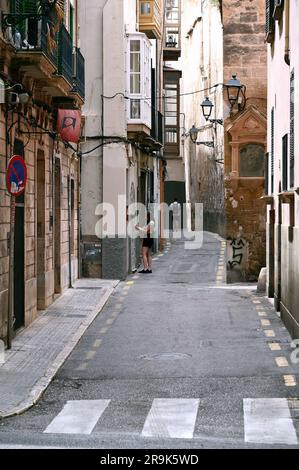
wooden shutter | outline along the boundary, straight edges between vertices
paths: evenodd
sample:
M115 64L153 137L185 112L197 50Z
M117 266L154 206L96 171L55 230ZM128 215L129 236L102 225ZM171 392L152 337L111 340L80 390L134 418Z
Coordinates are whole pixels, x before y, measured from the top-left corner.
M275 21L273 17L274 9L274 0L266 0L266 41L270 43L273 41L274 37L275 25Z
M294 186L294 178L295 156L295 81L294 68L291 73L290 86L290 187L293 188Z

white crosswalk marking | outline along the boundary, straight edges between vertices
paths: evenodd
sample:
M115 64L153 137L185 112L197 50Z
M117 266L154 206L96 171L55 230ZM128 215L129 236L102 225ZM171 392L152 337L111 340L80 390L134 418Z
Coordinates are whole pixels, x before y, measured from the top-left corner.
M146 420L142 433L142 437L159 438L171 438L192 439L196 420L199 403L199 399L155 399Z
M58 415L51 423L44 432L50 434L91 434L100 417L108 406L111 400L81 400L79 401L68 401L61 412Z
M244 416L245 438L245 442L261 444L279 444L294 445L298 444L298 441L289 408L287 399L267 399L244 399Z

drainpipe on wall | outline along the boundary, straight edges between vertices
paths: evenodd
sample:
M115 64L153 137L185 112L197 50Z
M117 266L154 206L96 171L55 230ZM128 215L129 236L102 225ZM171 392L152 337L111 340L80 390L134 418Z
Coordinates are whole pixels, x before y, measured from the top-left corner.
M290 4L289 0L285 0L285 50L284 59L287 65L290 65L290 47L289 43L290 43L289 39L290 25Z

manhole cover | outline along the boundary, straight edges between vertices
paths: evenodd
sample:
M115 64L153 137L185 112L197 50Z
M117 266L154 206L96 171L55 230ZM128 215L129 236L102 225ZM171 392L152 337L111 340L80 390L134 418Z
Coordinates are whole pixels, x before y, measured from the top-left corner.
M159 353L157 354L143 355L138 358L140 359L152 361L150 360L177 360L188 359L192 357L190 354L178 353Z

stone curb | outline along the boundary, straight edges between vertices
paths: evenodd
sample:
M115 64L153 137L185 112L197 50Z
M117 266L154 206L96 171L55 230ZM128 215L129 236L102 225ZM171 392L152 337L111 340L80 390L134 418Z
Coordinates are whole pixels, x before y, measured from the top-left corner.
M17 407L5 412L0 412L0 419L6 418L22 414L36 404L52 381L54 377L72 352L88 328L99 314L100 314L110 297L119 283L119 281L115 281L114 286L107 289L103 297L99 303L83 322L64 348L58 355L55 360L47 370L45 374L37 381L27 398L20 403Z

